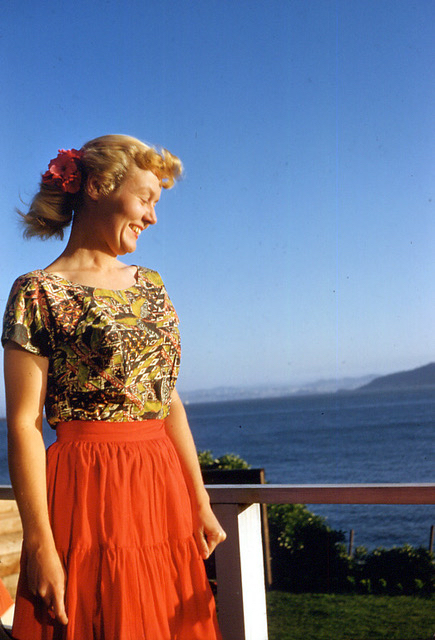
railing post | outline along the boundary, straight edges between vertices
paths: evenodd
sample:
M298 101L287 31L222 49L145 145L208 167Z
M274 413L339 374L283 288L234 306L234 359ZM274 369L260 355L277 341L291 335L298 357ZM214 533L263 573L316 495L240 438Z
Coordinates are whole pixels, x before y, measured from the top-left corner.
M262 539L261 532L261 517L259 505L214 504L213 508L227 535L227 540L216 548L216 575L217 579L219 619L224 640L268 640Z

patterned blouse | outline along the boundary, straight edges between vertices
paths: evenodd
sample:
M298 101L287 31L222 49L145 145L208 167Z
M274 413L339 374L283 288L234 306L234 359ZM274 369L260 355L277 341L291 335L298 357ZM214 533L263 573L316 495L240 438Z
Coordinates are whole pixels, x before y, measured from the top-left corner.
M129 421L165 418L169 412L170 398L178 374L180 358L180 344L178 328L178 318L158 273L138 266L137 283L125 290L111 290L94 288L71 282L55 274L40 270L33 271L18 278L13 285L4 315L2 344L11 339L30 352L49 359L49 364L45 408L48 422L54 429L58 422L74 420Z

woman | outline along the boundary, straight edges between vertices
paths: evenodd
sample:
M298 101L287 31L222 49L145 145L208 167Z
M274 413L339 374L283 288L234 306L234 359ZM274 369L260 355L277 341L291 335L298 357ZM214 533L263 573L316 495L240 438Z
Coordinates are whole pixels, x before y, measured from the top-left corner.
M211 640L220 638L213 601L202 562L226 536L209 506L184 408L174 387L179 367L178 319L159 275L150 269L122 264L116 257L134 251L141 232L156 222L155 208L163 188L170 188L182 173L181 161L166 150L158 151L129 136L109 135L88 142L79 150L61 150L42 177L40 188L24 218L26 236L60 236L72 219L71 235L64 251L52 264L16 279L6 308L3 330L10 473L23 524L24 540L13 633L16 640ZM43 405L49 423L57 432L57 442L45 452L42 437Z

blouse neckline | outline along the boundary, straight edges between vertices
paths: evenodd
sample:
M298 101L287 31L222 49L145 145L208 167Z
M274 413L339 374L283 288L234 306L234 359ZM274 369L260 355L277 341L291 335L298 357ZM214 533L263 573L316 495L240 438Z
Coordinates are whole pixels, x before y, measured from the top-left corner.
M140 278L141 266L134 265L136 268L136 272L135 276L136 280L135 283L128 287L123 289L113 289L102 287L95 287L72 281L57 274L53 272L48 271L44 269L37 269L36 272L59 281L62 281L70 286L79 288L90 291L106 291L114 293L120 293L127 292L133 289L138 286Z

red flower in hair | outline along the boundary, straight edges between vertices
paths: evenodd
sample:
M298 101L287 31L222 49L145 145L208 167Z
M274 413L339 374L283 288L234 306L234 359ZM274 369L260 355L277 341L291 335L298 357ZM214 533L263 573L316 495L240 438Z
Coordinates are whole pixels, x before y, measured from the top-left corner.
M62 189L64 192L75 193L79 191L81 182L80 161L83 155L82 151L74 149L66 150L60 149L57 157L53 159L49 162L48 169L42 176L42 180L44 184L52 185Z

